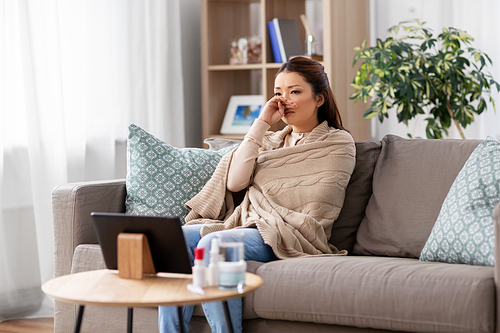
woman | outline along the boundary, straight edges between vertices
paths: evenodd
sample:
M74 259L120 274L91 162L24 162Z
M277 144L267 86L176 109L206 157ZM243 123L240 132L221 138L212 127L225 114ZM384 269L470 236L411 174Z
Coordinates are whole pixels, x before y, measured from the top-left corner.
M280 67L275 79L274 96L267 102L239 147L222 158L212 177L199 194L185 204L190 210L183 229L191 256L195 247L205 247L205 254L209 251L214 232L237 228L244 232L245 259L266 262L274 260L319 255L345 255L347 251L340 251L328 242L334 221L338 216L343 203L346 188L355 165L355 148L353 139L344 128L323 66L316 61L303 57L294 57ZM221 303L203 303L204 312L213 332L227 332ZM160 307L159 332L169 332L178 330L177 312L175 308ZM242 311L241 298L228 301L232 321L235 332L242 332ZM232 194L247 189L242 203L235 207ZM183 320L186 330L194 307L184 307ZM278 132L267 131L281 119L289 126Z

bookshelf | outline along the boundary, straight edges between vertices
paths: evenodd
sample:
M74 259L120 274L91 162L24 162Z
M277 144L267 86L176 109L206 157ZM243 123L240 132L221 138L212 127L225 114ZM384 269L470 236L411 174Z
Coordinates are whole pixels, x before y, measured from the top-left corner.
M299 16L305 13L309 20L309 24L322 32L323 41L318 47L322 52L325 69L329 77L340 108L347 106L343 112L344 126L351 113L348 97L338 97L331 79L336 68L342 73L342 78L335 76L342 94L346 93L355 72L354 68L350 71L343 68L351 65L354 54L353 48L361 43L362 39L369 39L369 0L202 0L201 15L202 122L203 138L214 137L233 139L241 139L244 135L221 135L220 130L229 100L232 95L263 95L263 103L273 96L275 74L282 63L274 63L273 55L266 23L274 18L293 19L298 23L300 39L305 41L305 32ZM261 59L260 63L230 65L230 42L236 38L258 36L261 40ZM354 30L358 32L355 41L351 41L345 30L351 24L355 24ZM361 135L362 139L369 136L369 123L363 129L368 135ZM338 27L337 19L342 19L346 27ZM279 124L272 129L277 130L285 125ZM342 55L342 61L337 58ZM350 52L352 56L348 60Z

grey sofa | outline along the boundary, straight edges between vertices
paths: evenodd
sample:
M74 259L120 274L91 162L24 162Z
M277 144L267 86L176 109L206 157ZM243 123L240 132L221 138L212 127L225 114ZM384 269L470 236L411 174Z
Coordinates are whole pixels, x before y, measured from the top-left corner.
M497 301L499 255L496 255L495 267L490 267L418 261L418 257L431 231L449 189L468 157L480 141L476 140L435 140L405 139L390 135L379 141L357 142L357 162L346 193L345 203L340 216L335 223L330 242L338 247L349 251L349 256L294 259L266 263L248 262L248 270L261 276L265 282L258 291L244 300L244 332L389 332L399 331L428 332L500 332ZM90 219L90 211L125 212L125 180L114 180L60 185L53 191L53 203L55 242L55 276L105 267ZM126 328L126 309L87 307L82 326L82 332L123 332ZM75 322L76 306L56 302L55 315L55 333L70 332ZM134 332L157 332L157 309L137 309L134 314ZM201 310L197 309L190 327L192 332L210 332ZM495 228L500 222L500 206L496 206Z

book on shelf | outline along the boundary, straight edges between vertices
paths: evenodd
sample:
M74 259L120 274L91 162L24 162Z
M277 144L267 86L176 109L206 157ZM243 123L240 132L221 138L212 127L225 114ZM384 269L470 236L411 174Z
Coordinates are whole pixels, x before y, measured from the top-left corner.
M275 64L276 63L282 63L280 49L277 37L276 32L273 21L269 21L268 23L268 27L271 45L274 59Z
M297 24L295 20L274 18L273 20L268 23L268 26L273 54L276 62L286 62L291 56L304 55L303 47L303 43L300 37ZM277 56L279 53L279 59ZM277 61L277 57L280 61Z

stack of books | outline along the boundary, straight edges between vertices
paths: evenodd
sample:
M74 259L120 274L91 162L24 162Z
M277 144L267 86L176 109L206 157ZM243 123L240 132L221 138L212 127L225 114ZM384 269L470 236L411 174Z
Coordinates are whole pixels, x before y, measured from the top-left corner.
M270 38L275 63L287 62L291 56L304 55L303 42L300 38L297 23L295 20L274 18L273 20L268 22L268 27Z

